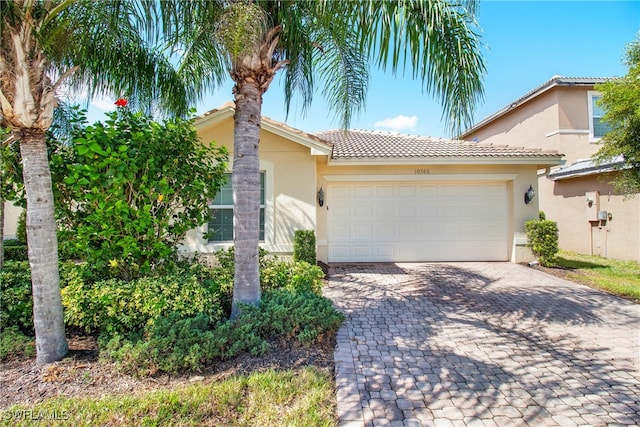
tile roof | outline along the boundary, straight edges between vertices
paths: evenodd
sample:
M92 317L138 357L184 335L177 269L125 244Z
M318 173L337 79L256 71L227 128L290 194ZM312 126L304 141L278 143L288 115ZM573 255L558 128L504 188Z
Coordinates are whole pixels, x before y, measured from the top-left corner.
M514 158L533 157L560 158L561 154L556 151L544 151L537 149L470 142L431 137L362 130L333 130L315 133L318 138L333 144L332 160L377 159L382 160L422 158Z
M596 84L609 81L612 78L592 77L566 77L557 75L540 85L496 112L486 117L470 128L462 132L458 137L463 138L496 119L513 109L553 87L560 86L583 86L590 87Z

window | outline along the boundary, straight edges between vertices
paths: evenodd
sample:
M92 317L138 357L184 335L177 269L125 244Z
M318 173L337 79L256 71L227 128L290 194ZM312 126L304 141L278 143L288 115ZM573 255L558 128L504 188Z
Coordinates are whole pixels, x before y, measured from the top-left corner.
M593 91L588 91L589 107L589 118L590 140L597 141L609 131L610 131L610 127L601 120L605 111L597 103L598 100L602 98L600 93Z
M226 182L217 194L210 206L210 211L211 215L208 225L208 242L228 242L233 240L233 197L231 179L231 173L225 174ZM260 230L259 239L264 241L265 207L265 174L261 171L260 176Z

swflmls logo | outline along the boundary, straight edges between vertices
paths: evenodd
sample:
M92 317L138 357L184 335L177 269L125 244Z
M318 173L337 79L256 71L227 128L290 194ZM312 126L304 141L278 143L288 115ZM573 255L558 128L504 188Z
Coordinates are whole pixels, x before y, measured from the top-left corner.
M56 420L70 420L70 413L66 411L56 411L58 410L50 411L24 410L6 410L2 412L2 420L8 421L11 420L17 421L22 420L33 421Z

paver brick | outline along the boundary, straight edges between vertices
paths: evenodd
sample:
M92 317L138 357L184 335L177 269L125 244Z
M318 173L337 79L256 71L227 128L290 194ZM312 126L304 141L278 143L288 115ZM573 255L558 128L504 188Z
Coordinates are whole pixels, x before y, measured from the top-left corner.
M566 425L637 425L640 418L640 336L630 332L640 330L640 305L515 264L471 262L467 263L331 264L325 293L347 317L337 335L337 345L335 354L338 413L341 425L519 425L549 426Z

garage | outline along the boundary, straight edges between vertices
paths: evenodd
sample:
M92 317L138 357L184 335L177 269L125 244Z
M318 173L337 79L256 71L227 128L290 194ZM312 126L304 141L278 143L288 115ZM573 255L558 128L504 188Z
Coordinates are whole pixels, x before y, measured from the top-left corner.
M484 181L478 182L342 182L329 184L327 197L328 233L328 262L380 262L443 261L505 261L509 259L508 240L509 222L507 182Z

